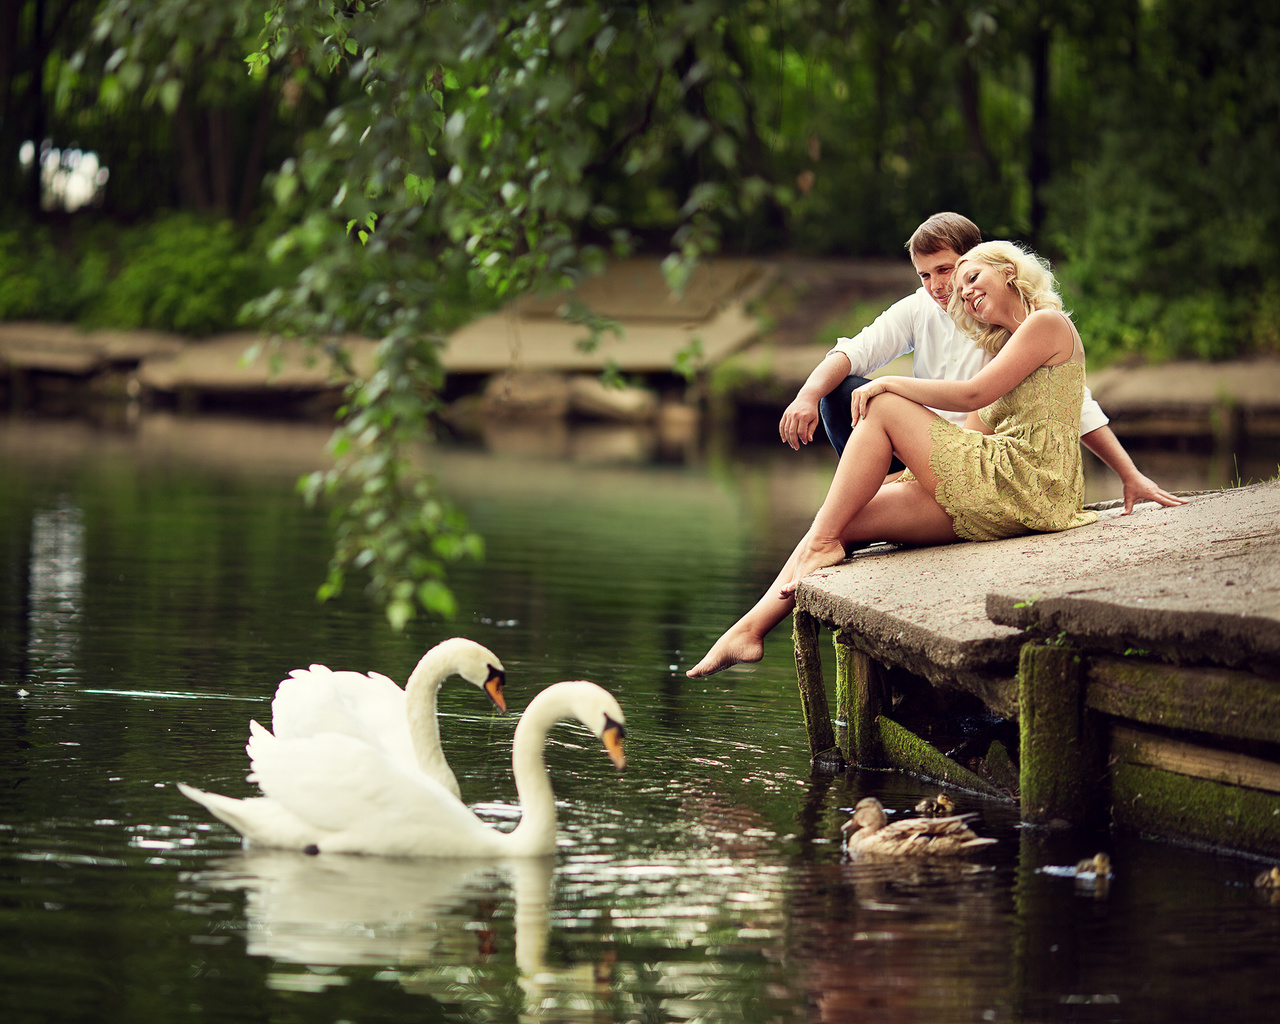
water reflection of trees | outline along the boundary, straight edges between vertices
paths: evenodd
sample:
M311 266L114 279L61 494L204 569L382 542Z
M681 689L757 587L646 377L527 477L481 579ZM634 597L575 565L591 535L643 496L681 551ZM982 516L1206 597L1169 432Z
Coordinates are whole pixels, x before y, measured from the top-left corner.
M69 497L61 496L53 507L35 510L31 520L31 546L28 567L28 598L27 647L29 672L45 680L70 681L76 678L79 625L83 612L85 526L83 512Z

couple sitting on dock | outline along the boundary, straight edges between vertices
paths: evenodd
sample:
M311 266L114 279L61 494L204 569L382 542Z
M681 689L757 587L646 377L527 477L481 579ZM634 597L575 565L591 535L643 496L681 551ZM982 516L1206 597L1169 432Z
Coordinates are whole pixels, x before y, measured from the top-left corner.
M956 213L931 216L912 236L907 247L924 287L892 307L856 339L843 339L814 371L782 417L779 433L793 448L812 440L819 414L840 459L829 491L811 526L764 595L687 674L695 678L762 657L764 636L794 609L796 586L805 575L843 560L849 547L873 541L928 545L1064 530L1096 521L1096 513L1083 510L1082 438L1123 480L1126 515L1137 500L1182 504L1135 469L1085 387L1085 355L1079 335L1063 308L1046 261L1010 242L981 242L978 227ZM861 376L913 348L915 376Z

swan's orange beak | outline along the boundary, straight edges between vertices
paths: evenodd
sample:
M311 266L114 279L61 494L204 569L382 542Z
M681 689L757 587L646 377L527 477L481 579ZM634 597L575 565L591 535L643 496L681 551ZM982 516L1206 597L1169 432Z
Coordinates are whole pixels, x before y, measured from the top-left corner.
M606 716L606 726L601 735L601 739L605 749L609 755L616 768L621 771L625 768L625 756L622 745L622 741L625 736L625 727Z
M507 710L503 690L505 679L505 674L503 670L489 666L490 673L483 686L484 689L496 707L504 714Z

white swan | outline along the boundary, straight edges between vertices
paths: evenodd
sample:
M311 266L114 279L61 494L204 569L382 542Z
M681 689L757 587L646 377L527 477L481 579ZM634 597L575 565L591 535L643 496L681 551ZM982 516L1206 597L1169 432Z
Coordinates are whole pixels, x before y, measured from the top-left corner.
M626 730L622 710L612 695L592 682L583 680L559 682L540 692L528 705L515 730L511 758L522 817L513 832L502 832L482 821L454 795L423 773L408 771L396 759L356 738L334 732L294 739L279 739L253 721L248 748L252 770L249 780L257 783L265 796L241 800L203 791L179 782L179 790L244 835L249 844L319 852L445 857L544 856L555 851L557 823L555 800L542 753L550 728L563 719L576 718L599 737L619 770L625 765L621 742Z
M499 709L505 713L503 664L491 650L466 638L456 637L443 641L425 653L411 673L403 690L387 676L374 672L334 671L320 664L292 671L279 685L272 703L272 730L277 740L299 739L330 732L358 738L410 769L415 766L459 797L460 788L442 750L437 714L438 687L454 673L484 690Z

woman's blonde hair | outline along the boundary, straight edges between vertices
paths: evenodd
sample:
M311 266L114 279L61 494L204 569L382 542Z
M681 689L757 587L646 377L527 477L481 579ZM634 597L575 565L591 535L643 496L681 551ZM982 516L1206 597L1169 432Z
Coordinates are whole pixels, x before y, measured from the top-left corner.
M1063 304L1048 261L1012 242L995 240L981 243L964 253L956 265L953 278L953 291L948 306L948 312L962 332L976 341L986 351L995 355L1012 334L1006 328L976 320L966 313L961 299L963 266L966 262L981 261L1005 273L1008 285L1017 291L1021 300L1024 317L1036 310L1047 308L1062 310Z

